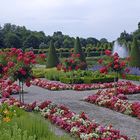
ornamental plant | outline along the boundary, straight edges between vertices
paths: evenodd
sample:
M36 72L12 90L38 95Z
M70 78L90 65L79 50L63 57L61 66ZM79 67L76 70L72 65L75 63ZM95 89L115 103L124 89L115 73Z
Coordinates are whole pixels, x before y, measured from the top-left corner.
M59 64L59 60L57 56L57 55L53 42L51 41L50 43L48 55L47 54L48 58L47 56L47 62L46 67L49 68L55 67Z
M126 60L128 60L127 58L125 61L121 59L118 54L118 53L111 54L113 53L109 50L106 50L105 53L106 56L107 54L108 58L108 63L105 63L101 69L100 68L100 73L102 73L106 74L110 72L114 72L115 73L114 78L114 82L117 82L118 80L118 76L121 75L122 75L123 78L127 77L126 76L125 74L129 72L129 70L130 69L126 68L127 62ZM101 64L104 62L101 58L98 62ZM114 85L115 90L116 89L116 85ZM117 92L116 90L115 94Z
M108 74L106 73L110 72L114 72L115 74L115 78L118 78L118 74L122 74L123 77L125 77L125 73L127 72L128 74L129 70L129 69L126 68L127 62L128 59L124 60L120 59L119 55L117 54L119 53L114 53L113 56L110 50L106 50L105 53L108 57L109 59L108 58L108 63L105 63L101 69L100 68L100 73ZM103 64L104 61L101 59L98 61L100 64Z
M7 51L1 51L0 54L1 54L0 57L0 74L2 78L10 78L12 82L13 81L19 81L19 85L21 88L21 92L20 90L19 95L20 101L24 102L24 98L23 85L26 84L29 88L30 84L30 81L33 79L32 70L33 65L36 64L36 57L34 53L32 51L24 52L20 49L13 48ZM38 58L40 57L40 59L44 59L45 56L43 55L39 55Z
M80 54L71 54L71 57L66 59L65 59L63 63L58 65L57 68L59 70L63 70L65 72L76 70L82 69L80 70L82 70L86 68L87 66L86 62L80 60Z

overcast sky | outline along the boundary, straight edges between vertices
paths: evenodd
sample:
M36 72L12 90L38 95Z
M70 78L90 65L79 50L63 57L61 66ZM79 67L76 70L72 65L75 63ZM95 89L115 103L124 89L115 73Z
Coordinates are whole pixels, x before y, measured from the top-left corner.
M89 37L94 37L98 39L105 37L109 40L114 40L118 37L121 32L125 30L128 32L132 32L137 29L137 25L140 20L140 0L0 0L0 24L2 25L5 23L12 23L18 25L23 25L32 30L43 31L48 35L52 35L56 31L61 31L65 34L72 36Z

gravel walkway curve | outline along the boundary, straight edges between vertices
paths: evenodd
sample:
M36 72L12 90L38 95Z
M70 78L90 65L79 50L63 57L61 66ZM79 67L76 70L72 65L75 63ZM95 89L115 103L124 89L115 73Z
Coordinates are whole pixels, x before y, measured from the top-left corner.
M140 140L140 120L111 110L106 108L101 107L82 101L83 98L93 94L98 90L80 91L67 90L61 91L51 91L35 86L31 86L30 88L26 88L25 86L25 91L27 91L27 94L25 94L25 101L26 103L30 103L34 101L39 101L50 100L57 104L63 104L67 106L73 111L77 113L79 113L83 111L89 116L91 120L94 119L98 122L104 125L107 125L112 124L116 129L120 130L122 134L125 134L132 137L133 136L134 136L138 139L136 140ZM56 129L56 133L60 135L63 134L63 131ZM139 97L140 100L140 94L138 94L133 97L128 97L131 99L132 98L134 101L134 97L137 98ZM13 97L18 98L18 95L13 95Z

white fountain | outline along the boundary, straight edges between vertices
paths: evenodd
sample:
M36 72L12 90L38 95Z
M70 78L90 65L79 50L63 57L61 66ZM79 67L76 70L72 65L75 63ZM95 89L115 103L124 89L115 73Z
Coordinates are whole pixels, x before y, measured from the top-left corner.
M115 52L118 53L119 57L121 58L125 58L129 56L129 52L128 47L124 46L126 45L120 45L116 40L113 47L113 53L112 51L113 55Z

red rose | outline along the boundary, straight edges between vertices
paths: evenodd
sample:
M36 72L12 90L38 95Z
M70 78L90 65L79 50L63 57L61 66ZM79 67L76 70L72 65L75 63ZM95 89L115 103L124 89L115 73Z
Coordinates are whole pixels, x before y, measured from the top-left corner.
M10 63L9 61L7 65L9 66L7 67L13 67L15 65L14 62L10 61Z
M26 84L27 87L30 87L31 85L30 81L27 81Z
M26 75L26 71L22 68L20 68L19 71L22 75Z
M98 62L100 64L102 64L103 60L104 59L99 59Z
M114 64L114 69L118 69L119 67L120 66L116 64L115 66Z
M130 71L130 69L126 68L125 71L127 73L131 72Z
M109 56L111 55L111 51L109 50L105 50L105 54Z
M79 59L80 55L80 54L76 54L76 55Z

